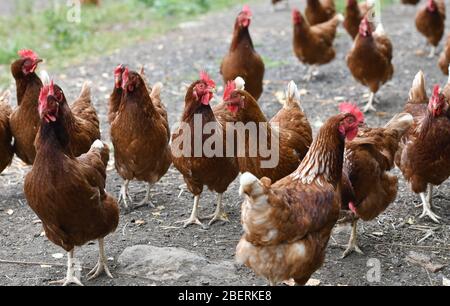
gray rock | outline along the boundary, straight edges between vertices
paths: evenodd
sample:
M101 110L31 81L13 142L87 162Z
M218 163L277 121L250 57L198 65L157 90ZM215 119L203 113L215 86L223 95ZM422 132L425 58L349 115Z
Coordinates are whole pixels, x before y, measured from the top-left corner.
M182 248L165 247L163 248L146 245L136 245L125 249L118 259L119 269L124 272L155 281L163 282L167 284L182 278L197 279L199 284L204 283L208 283L212 285L221 283L225 280L231 284L236 283L238 279L233 261L211 262L204 257Z

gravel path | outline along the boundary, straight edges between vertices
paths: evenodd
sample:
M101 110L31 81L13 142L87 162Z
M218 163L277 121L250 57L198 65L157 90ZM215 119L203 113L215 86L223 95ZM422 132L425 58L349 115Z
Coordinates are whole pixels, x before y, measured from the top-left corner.
M402 179L398 199L384 214L372 222L361 224L359 228L360 244L366 255L353 255L341 261L342 250L331 240L325 264L313 277L325 285L440 285L444 276L450 277L450 268L446 267L438 273L429 273L422 267L410 264L405 257L412 251L425 254L435 263L448 263L450 255L450 214L447 183L440 187L435 199L437 213L443 217L445 224L436 226L427 220L417 220L420 209L415 207L420 199L413 195ZM90 78L94 83L94 101L102 121L102 131L105 140L109 141L106 113L108 96L113 86L112 71L117 64L124 63L135 69L144 64L150 82L162 81L165 85L162 99L168 107L171 126L179 119L184 103L184 84L189 84L196 79L199 69L205 69L219 82L218 70L221 59L228 48L235 16L239 7L225 12L204 16L195 22L184 24L178 29L156 39L91 60L82 66L73 67L65 71L49 71L65 90L68 97L73 98L77 95L83 81ZM186 191L178 198L183 177L172 167L169 172L152 190L153 201L160 208L154 209L142 208L127 215L121 215L121 222L116 233L107 237L107 254L113 258L111 265L116 278L112 280L102 277L85 285L149 285L153 284L190 285L202 284L198 278L183 277L176 281L158 282L116 273L119 268L116 260L126 247L138 244L181 247L197 253L213 261L233 260L235 247L241 234L240 215L240 200L236 181L226 194L225 199L231 222L227 224L216 224L208 230L193 227L180 229L173 223L189 215L192 203L192 196ZM367 89L356 84L343 61L352 43L341 28L336 43L338 54L334 62L320 69L320 75L308 85L302 81L306 68L292 55L290 11L272 13L268 0L252 6L254 17L251 33L257 49L266 61L265 91L261 99L262 110L271 118L280 107L274 96L275 92L283 90L291 78L307 91L302 100L304 108L315 130L331 115L337 112L337 100L342 98L360 102ZM382 14L384 26L394 42L396 74L393 80L381 89L378 96L381 102L377 107L381 112L367 116L368 123L373 126L384 124L394 114L402 109L415 73L420 69L424 71L429 85L446 81L437 67L436 61L417 55L416 51L424 48L425 42L414 29L415 8L395 5ZM30 170L16 162L0 176L0 259L34 262L55 262L65 265L65 259L54 259L51 254L62 252L41 235L41 225L33 222L36 218L26 204L23 193L23 176ZM4 264L0 263L0 285L42 285L63 275L65 267ZM88 266L93 266L97 258L97 245L87 245L77 251L77 257ZM239 281L234 284L250 285L266 283L246 268L238 267ZM374 259L381 263L381 282L370 283L366 276ZM118 193L122 181L112 168L108 173L108 191ZM213 211L214 195L206 191L201 201L202 215ZM336 229L333 237L340 245L347 242L350 227L343 226ZM130 192L138 202L144 195L144 185L133 181ZM422 242L418 242L429 228L434 229L434 235ZM228 285L224 281L216 285ZM290 1L297 4L301 1Z

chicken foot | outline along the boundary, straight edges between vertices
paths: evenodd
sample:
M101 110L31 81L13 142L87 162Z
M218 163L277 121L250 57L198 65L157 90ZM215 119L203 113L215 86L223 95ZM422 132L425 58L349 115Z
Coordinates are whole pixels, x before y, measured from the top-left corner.
M225 213L224 207L222 202L223 198L223 194L218 194L218 200L216 208L215 213L211 215L200 219L211 219L208 225L211 225L216 222L219 221L229 222L229 219L226 212Z
M306 82L310 82L315 75L316 77L319 73L319 71L317 65L312 65L308 67L308 70L306 76L305 75L304 79Z
M188 219L175 222L176 224L181 223L183 223L183 227L185 228L190 225L195 224L202 226L200 227L204 227L204 226L200 221L198 217L198 210L200 195L196 195L194 198L194 203L191 215Z
M148 206L152 207L150 208L155 208L155 206L150 199L150 196L152 185L154 185L149 183L147 187L146 194L144 198L135 208L138 208L149 205Z
M369 112L367 111L372 111L376 112L376 109L373 105L375 99L375 95L372 91L369 95L368 103L364 106L363 111L365 113Z
M431 48L430 52L428 56L428 58L434 58L434 57L436 53L436 48L435 46L431 46Z
M98 261L96 265L88 274L88 280L91 280L96 278L99 276L105 271L106 275L110 278L114 278L109 270L107 263L107 259L105 255L104 248L104 240L105 239L101 238L99 240L98 238L99 253L99 257Z
M76 275L75 265L74 258L74 249L70 250L72 251L67 252L68 261L67 262L67 273L65 278L61 280L55 281L50 282L49 284L58 284L63 286L67 286L70 284L74 284L80 286L84 286Z
M419 218L421 219L425 217L426 216L430 217L435 223L440 223L439 219L440 220L441 218L432 211L432 204L431 206L432 200L433 187L430 183L428 186L428 193L426 196L425 193L420 193L420 195L423 205L423 211Z
M124 207L127 211L129 208L129 206L127 202L127 198L131 203L132 201L132 200L128 192L129 180L125 180L124 184L121 187L121 188L118 200L119 203L123 202Z
M364 254L357 244L357 224L358 220L354 220L353 222L352 220L352 229L348 245L347 249L344 252L341 258L345 258L349 255L354 252L356 252L363 255Z

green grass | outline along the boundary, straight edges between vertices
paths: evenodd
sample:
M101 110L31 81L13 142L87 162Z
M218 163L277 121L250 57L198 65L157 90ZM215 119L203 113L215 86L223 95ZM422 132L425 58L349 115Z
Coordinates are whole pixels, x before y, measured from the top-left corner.
M226 8L247 1L243 0L136 0L117 1L109 0L102 1L102 7L82 7L80 23L69 23L67 16L74 10L64 5L66 1L53 0L54 3L60 3L59 8L54 7L44 10L34 10L33 5L33 0L19 0L15 15L0 17L0 84L5 84L10 77L3 75L9 72L8 66L17 56L17 50L24 48L34 49L46 62L49 67L63 68L88 58L107 54L119 48L129 46L171 29L181 23L192 19L201 14Z

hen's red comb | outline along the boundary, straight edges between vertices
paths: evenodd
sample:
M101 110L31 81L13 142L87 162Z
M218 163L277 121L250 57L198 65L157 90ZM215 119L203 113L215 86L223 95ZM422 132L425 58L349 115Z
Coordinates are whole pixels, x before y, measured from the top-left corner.
M46 103L47 99L48 96L53 95L54 95L54 81L52 80L51 79L50 84L44 85L41 89L39 97L39 104Z
M437 97L440 93L440 85L436 84L433 88L433 97Z
M120 74L122 74L124 70L124 66L121 64L119 65L115 68L114 73L115 75Z
M18 50L18 55L22 58L29 58L33 60L37 60L38 59L38 55L33 51L29 49L24 49L19 51Z
M224 101L228 101L231 97L231 95L236 89L236 83L233 81L228 81L226 87L224 91L223 98Z
M362 112L360 110L355 104L347 102L346 102L339 104L339 109L341 113L349 113L353 115L359 123L363 123L364 121L364 116Z
M216 87L216 85L215 83L205 71L201 71L200 74L200 79L206 83L209 87L214 88Z
M250 18L252 16L252 12L249 6L248 5L244 5L242 11L242 12L246 13Z

